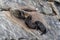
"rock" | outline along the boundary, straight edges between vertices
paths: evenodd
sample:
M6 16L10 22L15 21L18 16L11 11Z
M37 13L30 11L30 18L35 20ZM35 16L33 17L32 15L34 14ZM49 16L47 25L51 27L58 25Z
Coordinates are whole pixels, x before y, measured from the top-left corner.
M54 0L47 0L50 2L54 2Z
M55 1L60 3L60 0L55 0Z
M59 16L60 14L60 3L56 1L54 3L56 6L59 12Z
M46 15L51 14L53 13L52 9L48 3L44 1L40 1L42 0L38 1L32 1L33 6L35 6L39 13L40 12L44 14L48 14Z
M43 5L42 9L42 13L45 14L50 15L48 14L53 14L52 8L51 8L49 4L45 2L41 2L42 6Z
M52 10L55 15L59 15L59 12L57 8L54 4L55 3L50 3L50 4L52 8Z
M3 9L8 9L10 7L11 9L20 9L21 6L23 8L24 6L28 6L29 9L31 7L31 8L37 8L38 9L37 12L27 12L33 16L33 21L35 19L35 22L37 20L41 21L46 27L47 28L47 33L43 35L42 36L40 35L41 32L39 30L37 31L37 30L30 29L26 27L26 25L24 24L23 20L17 19L17 18L10 16L10 12L9 11L0 11L0 40L4 40L5 39L9 40L12 39L12 38L16 40L21 39L21 40L60 40L60 22L57 20L58 19L52 16L48 16L48 15L43 15L44 12L45 14L52 14L53 12L52 9L49 4L45 1L32 0L32 2L29 0L27 2L23 0L23 1L22 0L0 0L0 10L2 7ZM58 9L60 8L60 5ZM38 2L40 2L39 4ZM33 3L35 3L33 4ZM31 5L33 5L31 6ZM38 12L38 11L40 11ZM39 12L41 12L39 13ZM29 2L28 2L29 1ZM34 2L33 2L34 1ZM33 3L32 2L33 2ZM25 3L26 3L26 4ZM29 3L29 4L28 4ZM31 4L30 3L31 3ZM30 4L30 5L29 5ZM6 14L7 13L7 14ZM8 16L7 16L8 15Z

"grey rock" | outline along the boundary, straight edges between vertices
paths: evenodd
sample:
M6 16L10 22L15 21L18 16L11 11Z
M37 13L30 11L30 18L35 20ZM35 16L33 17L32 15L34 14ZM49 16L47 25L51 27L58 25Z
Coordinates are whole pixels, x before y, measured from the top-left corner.
M37 36L36 38L34 35L31 34L32 34L25 31L23 28L20 27L18 24L15 24L11 21L6 18L5 12L2 11L0 11L0 40L5 40L7 38L7 40L9 40L13 38L14 39L18 40L19 37L21 40L60 40L60 22L57 19L51 16L46 16L44 15L47 24L50 25L50 28L49 29L47 29L48 32L45 35L43 35L42 36L40 35L41 32L40 31L32 31ZM11 7L13 10L15 8L19 9L19 7L17 6L18 3L20 5L21 2L21 5L24 5L25 6L26 4L24 4L25 1L24 0L22 1L22 0L0 0L0 4L1 6L0 6L0 10L1 8L4 8L6 9L8 8ZM35 6L33 3L31 5L33 5L34 7L38 8L38 11L40 11L40 12L44 12L45 14L52 14L53 13L52 10L49 4L43 1L41 1L41 3L39 4L38 1L35 0L33 0L34 2L37 3ZM29 2L27 1L27 3ZM40 4L42 4L42 6ZM39 37L39 39L37 37ZM44 6L42 7L42 6ZM30 3L31 3L31 2ZM37 5L38 4L38 5ZM60 7L60 6L59 6ZM58 9L59 9L59 8ZM41 10L41 11L40 10Z
M59 12L60 13L60 3L56 2L54 2ZM60 14L59 14L59 15L60 15Z
M50 14L53 14L52 8L50 6L47 2L41 2L43 6L42 9L43 13L48 14L46 15Z
M60 3L60 0L54 0L56 1Z
M32 1L33 6L35 6L38 11L38 12L42 12L43 14L47 14L48 15L48 14L53 14L52 8L50 6L47 2L44 1L41 1L41 0L40 1L36 1L36 0L35 1ZM34 5L35 4L35 5Z
M52 9L48 3L40 0L40 1L33 0L31 1L25 0L27 1L22 0L18 1L14 0L15 1L11 0L10 1L8 0L3 0L5 1L1 0L1 2L0 6L1 4L0 9L2 8L5 9L11 8L12 9L19 9L19 7L20 6L27 6L28 5L29 7L29 4L33 7L35 7L38 11L43 13L46 14L52 14L52 12L53 14ZM18 5L16 4L19 4L19 6ZM27 4L27 3L28 3L28 4Z

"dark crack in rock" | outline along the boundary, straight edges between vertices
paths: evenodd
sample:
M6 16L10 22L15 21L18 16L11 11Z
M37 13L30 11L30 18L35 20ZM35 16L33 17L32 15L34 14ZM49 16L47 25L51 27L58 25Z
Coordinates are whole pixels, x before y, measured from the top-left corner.
M60 3L56 1L54 2L59 12L60 13ZM59 15L60 15L60 14Z

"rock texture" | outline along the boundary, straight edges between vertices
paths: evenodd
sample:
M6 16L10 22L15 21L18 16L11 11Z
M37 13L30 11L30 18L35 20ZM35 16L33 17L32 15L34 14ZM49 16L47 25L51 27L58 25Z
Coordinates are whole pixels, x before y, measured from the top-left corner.
M59 10L60 5L59 7L60 4L53 2L56 7L53 7L49 2L45 0L41 1L43 0L36 1L38 0L30 0L32 1L28 0L0 0L0 34L0 40L11 40L12 39L19 40L17 39L22 40L60 40L60 21L59 20L60 16L58 15L52 15L55 13L60 13L60 8ZM2 12L1 10L4 9L8 9L8 8L15 9L19 9L20 10L24 8L30 8L38 10L35 12L26 12L29 14L33 16L33 21L39 20L40 21L45 25L47 29L47 33L43 35L39 35L41 34L41 32L36 30L30 29L24 24L24 21L17 18L12 15L11 15L9 10L7 11L3 10ZM54 9L55 8L58 10L58 12ZM53 8L52 10L52 6ZM54 12L54 10L55 10L55 11ZM45 14L45 15L44 16L44 14ZM51 14L51 15L50 16L50 14Z

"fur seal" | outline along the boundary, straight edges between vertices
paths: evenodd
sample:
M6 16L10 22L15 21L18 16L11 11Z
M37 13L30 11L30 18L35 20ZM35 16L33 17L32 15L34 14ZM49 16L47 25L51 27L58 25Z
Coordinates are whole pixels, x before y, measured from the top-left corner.
M24 21L27 26L28 27L32 29L36 29L41 31L42 32L41 35L46 34L46 27L44 26L42 22L38 21L32 22L32 15L28 15L30 14L23 12L25 11L17 10L12 10L12 14L16 17L22 19L24 19Z

